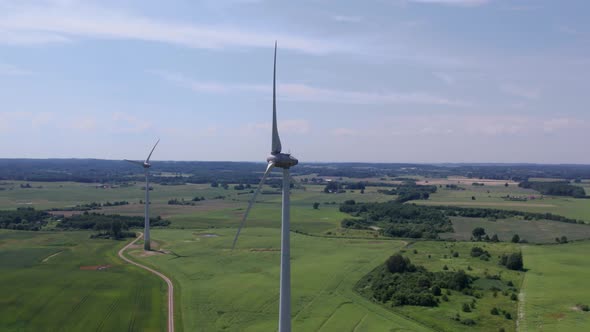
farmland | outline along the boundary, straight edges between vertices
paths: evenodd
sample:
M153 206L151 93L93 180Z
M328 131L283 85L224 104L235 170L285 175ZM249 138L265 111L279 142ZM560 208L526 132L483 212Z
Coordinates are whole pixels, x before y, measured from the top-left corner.
M572 292L566 301L553 301L559 294L547 295L544 289L563 283L557 276L551 277L553 269L574 268L563 263L565 257L574 261L582 260L586 242L546 246L500 243L417 241L388 238L375 229L341 229L341 220L352 217L338 209L344 201L369 202L387 202L398 197L380 192L401 181L369 178L364 180L385 183L386 187L370 186L363 190L346 190L336 194L323 193L324 185L299 182L292 191L292 235L293 329L307 331L376 330L447 331L498 328L514 332L517 322L527 327L553 324L574 328L585 321L585 313L573 309L560 314L558 322L551 321L549 312L573 304L590 302L587 294ZM176 329L185 331L236 330L254 331L275 329L278 310L280 199L276 188L266 187L258 199L235 250L229 249L238 224L250 197L250 190L225 189L204 184L161 185L153 184L151 212L173 222L170 227L153 229L152 236L161 252L145 255L133 248L127 255L167 274L175 282ZM165 324L165 288L160 280L120 261L115 254L125 243L111 240L88 240L89 232L55 232L51 222L43 232L2 231L1 253L6 274L2 276L6 304L27 304L8 310L1 328L9 330L29 330L68 314L85 318L68 322L70 331L95 326L108 330L127 328L133 320L132 330L140 328L138 317L151 317L142 321L141 330L160 330ZM461 304L474 300L473 296L455 293L434 308L411 306L394 307L376 303L356 288L359 281L396 252L401 252L414 263L434 272L464 270L477 278L473 286L482 296L469 314L461 311ZM545 196L503 181L481 181L485 186L474 186L464 178L436 179L416 176L425 184L442 186L428 198L408 203L506 209L541 213L550 212L590 222L589 200L566 197ZM0 184L0 208L13 210L22 207L75 210L54 213L80 213L75 206L96 202L129 201L127 205L107 206L91 211L106 214L143 215L142 183L102 187L90 183L5 181ZM555 237L566 236L570 241L590 239L590 226L545 220L525 220L521 217L493 220L474 218L451 217L454 232L441 234L442 238L469 242L474 227L483 227L489 235L498 234L501 241L509 241L514 233L531 243L555 243ZM520 250L522 245L526 272L511 271L497 264L499 255ZM469 251L474 246L483 246L491 255L489 262L471 257ZM30 302L22 299L48 294L53 300ZM510 314L511 319L489 314L494 307ZM81 266L103 266L110 266L101 271L79 270ZM509 296L514 292L524 294L525 301L514 301ZM473 320L476 325L468 326L454 319L458 313L463 320ZM172 199L191 203L184 205L167 204ZM445 184L456 184L464 190L447 189ZM39 272L47 282L35 285ZM547 256L554 263L544 266L542 256ZM18 289L9 287L16 280L24 286ZM491 286L502 290L495 298ZM508 292L507 281L512 281L514 290ZM500 274L502 282L487 277ZM3 257L24 257L17 262ZM525 308L519 320L519 304ZM584 275L586 268L580 267L579 275ZM22 317L36 316L28 322ZM95 315L82 315L88 312L99 312ZM195 196L205 200L192 201ZM300 181L311 176L299 176ZM518 199L506 200L507 195ZM137 304L136 297L144 299Z
M165 325L163 306L165 289L160 280L147 273L122 263L116 256L116 252L124 243L107 240L88 240L88 232L20 232L0 230L0 291L3 295L0 299L0 305L3 309L0 313L0 329L4 331L29 331L54 330L85 331L89 330L104 331L126 330L133 331L160 331Z

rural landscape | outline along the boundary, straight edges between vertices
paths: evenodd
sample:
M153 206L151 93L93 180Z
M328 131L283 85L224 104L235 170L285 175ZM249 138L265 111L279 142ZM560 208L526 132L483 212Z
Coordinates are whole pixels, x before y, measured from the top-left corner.
M0 332L239 332L590 332L590 153L590 93L590 2L586 0L297 0L0 0Z
M509 166L358 164L305 164L294 168L292 189L291 259L292 271L292 329L306 331L493 331L538 330L585 331L590 321L588 310L590 295L583 286L590 273L585 257L590 245L590 205L585 194L590 186L590 166ZM174 284L175 331L273 330L276 326L280 248L280 175L272 171L235 249L231 249L235 231L264 168L260 163L158 162L152 171L151 200L152 251L143 251L141 240L126 248L143 229L143 173L124 161L46 160L1 160L0 167L1 240L2 330L118 330L157 331L167 329L167 285L161 278L121 260L116 254L125 246L123 256L167 275ZM25 161L35 172L20 167Z

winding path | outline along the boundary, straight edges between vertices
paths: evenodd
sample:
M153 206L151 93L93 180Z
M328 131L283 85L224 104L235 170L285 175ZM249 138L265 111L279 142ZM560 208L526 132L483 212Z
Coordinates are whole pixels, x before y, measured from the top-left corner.
M156 275L162 279L167 283L168 287L168 332L174 332L174 287L172 281L168 277L161 273L153 269L136 262L135 262L124 256L124 251L128 249L132 245L136 242L143 237L143 233L139 233L139 236L132 241L120 250L118 254L123 260L129 263L139 267L152 273Z

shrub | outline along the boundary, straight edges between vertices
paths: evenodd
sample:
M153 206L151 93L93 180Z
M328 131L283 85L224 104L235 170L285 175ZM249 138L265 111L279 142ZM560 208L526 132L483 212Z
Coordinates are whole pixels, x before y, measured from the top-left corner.
M463 303L462 307L462 311L465 312L471 312L471 308L469 304L467 303Z
M390 273L402 273L407 271L411 271L415 270L415 267L413 266L408 258L404 258L402 255L398 254L393 254L395 255L390 256L386 262L386 265Z
M449 300L448 296L445 294L446 295L442 295L442 299L443 301L448 302Z
M491 314L494 315L499 315L499 312L497 308L495 307L491 309Z
M501 257L500 264L505 266L509 269L514 270L522 270L523 268L523 264L522 255L519 251L518 253L513 253L509 255L504 255Z
M465 325L470 326L476 325L476 322L472 319L466 319L460 322Z
M512 237L511 242L515 243L519 243L520 242L520 238L518 234L516 234Z
M458 252L454 252L452 256L456 258L457 257L459 257L459 253Z
M512 318L511 314L509 312L505 312L504 316L505 316L506 319L511 320Z
M437 285L436 285L432 287L432 292L434 296L440 296L441 294L441 290L439 286Z

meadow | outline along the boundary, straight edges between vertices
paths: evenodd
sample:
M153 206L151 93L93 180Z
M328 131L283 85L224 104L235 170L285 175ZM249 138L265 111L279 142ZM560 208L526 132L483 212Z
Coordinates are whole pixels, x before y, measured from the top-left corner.
M574 331L587 323L587 313L568 309L579 303L590 304L589 294L574 291L590 270L583 262L589 242L547 246L523 245L526 273L510 271L498 265L498 254L519 250L522 246L509 243L479 243L493 254L489 263L469 256L470 242L419 241L385 238L370 230L349 230L340 228L340 221L351 216L339 211L339 204L350 199L360 202L388 201L397 197L378 193L379 187L367 187L363 193L357 190L338 194L325 194L322 185L305 184L292 190L292 233L293 330L298 331L454 331L475 329L515 331L519 311L524 313L518 321L522 330L540 330L539 326L556 326L559 331L570 327ZM213 188L207 184L163 185L153 184L151 213L173 221L169 228L153 230L152 237L167 254L139 255L140 250L132 250L128 255L167 274L175 282L178 331L263 331L276 329L278 310L280 196L269 186L258 199L235 250L230 251L231 242L251 194L248 190ZM111 240L88 240L89 232L28 232L0 231L0 245L1 291L6 295L0 302L7 309L0 313L1 330L38 330L40 326L64 325L69 330L87 330L87 326L104 330L160 330L165 326L164 285L159 279L121 262L115 254L125 243ZM429 271L441 271L445 265L451 270L463 269L480 278L477 283L485 292L472 313L460 312L460 305L471 298L458 293L436 308L410 306L393 308L375 303L354 290L357 281L400 249L415 263L425 266ZM488 181L485 186L473 186L463 178L429 179L418 177L422 181L443 185L428 199L410 203L467 206L553 213L590 221L590 200L544 196L511 183ZM92 202L129 201L129 205L105 207L95 212L143 215L141 183L126 187L98 188L93 184L66 182L29 182L33 188L21 188L19 181L5 181L0 184L0 209L14 209L24 206L61 209ZM546 221L528 221L513 219L491 221L473 218L453 218L454 233L441 236L462 241L469 240L473 227L484 227L489 235L497 234L506 242L514 232L531 242L547 243L564 234L570 240L590 238L590 226ZM517 303L504 295L493 297L489 287L501 285L484 277L500 273L504 281L511 280L525 300ZM501 307L515 317L509 320L489 314L492 307ZM191 205L169 205L167 201L174 198L189 201L194 197L206 198ZM451 320L458 313L477 322L476 326L470 327ZM100 271L80 270L80 266L111 265ZM525 201L506 201L505 195L536 198ZM445 183L456 183L466 190L444 189ZM562 287L568 299L560 300ZM566 278L558 271L571 271ZM451 250L458 251L459 257L452 257ZM553 312L560 312L553 322Z
M143 271L123 263L116 255L123 242L108 240L88 240L89 232L29 232L0 230L0 308L0 331L44 331L53 330L76 331L161 331L165 326L164 298L166 289L159 279Z
M548 246L525 246L523 249L525 264L528 269L524 281L525 286L521 295L521 301L524 310L521 331L587 331L590 324L590 314L579 309L578 304L590 305L590 288L587 287L587 283L590 278L590 271L588 263L588 253L590 249L590 242L586 241L562 245Z
M182 311L184 331L272 331L277 327L278 307L278 287L280 252L280 238L278 229L250 227L245 229L234 251L230 249L235 229L201 230L155 230L152 235L172 254L137 257L141 261L159 268L173 276L181 291L178 307ZM354 284L364 275L404 245L403 241L377 241L321 238L292 233L292 313L293 331L429 331L427 327L374 304L353 291Z

